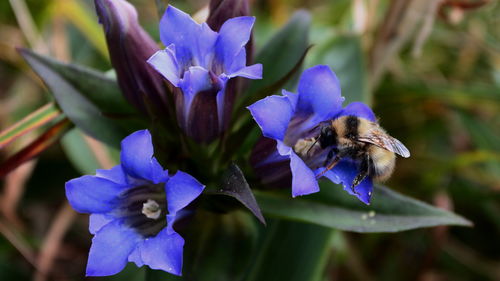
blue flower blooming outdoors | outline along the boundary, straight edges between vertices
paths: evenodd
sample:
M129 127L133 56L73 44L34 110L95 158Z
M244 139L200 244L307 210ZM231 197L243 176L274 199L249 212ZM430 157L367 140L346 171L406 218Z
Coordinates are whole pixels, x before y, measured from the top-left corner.
M95 176L86 175L66 183L66 195L72 207L78 212L91 214L89 229L94 236L90 250L87 267L87 276L103 276L116 274L122 270L127 262L133 262L138 266L147 265L151 268L163 270L181 276L184 240L173 228L174 223L186 206L199 196L205 187L194 178L180 170L173 176L163 169L154 157L151 136L148 130L141 130L130 135L121 142L121 164L107 170L97 170Z
M256 166L271 165L288 161L292 177L292 197L318 192L319 188L317 178L325 169L316 163L320 160L324 161L324 155L317 156L310 159L303 159L297 155L293 148L300 140L310 136L312 130L317 127L319 123L343 116L352 115L364 118L374 122L376 121L375 115L369 107L359 102L354 102L343 108L342 104L345 98L341 96L340 84L336 76L327 66L320 65L307 69L301 76L298 87L298 94L293 93L283 90L283 96L269 96L255 103L248 107L253 117L262 130L265 137L275 140L276 146L273 153L266 155ZM355 163L346 158L341 160L332 170L328 171L322 175L337 184L342 183L347 192L358 197L362 202L369 204L373 187L372 181L370 177L365 178L356 188L356 193L351 188L351 184L358 173L358 169Z
M212 30L206 23L198 24L187 14L169 5L160 23L160 39L167 48L157 52L147 61L174 86L174 95L178 124L187 135L199 142L208 143L216 138L227 129L235 96L235 91L228 91L228 81L233 78L238 77L253 79L262 79L262 64L256 64L246 67L246 52L245 47L250 37L255 18L246 16L231 18L222 25L218 33Z

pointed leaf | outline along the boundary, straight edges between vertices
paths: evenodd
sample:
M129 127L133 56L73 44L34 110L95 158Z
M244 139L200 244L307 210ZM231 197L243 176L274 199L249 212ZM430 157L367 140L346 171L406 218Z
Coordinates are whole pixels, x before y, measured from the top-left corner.
M265 225L266 223L259 206L256 201L251 189L246 180L242 172L237 165L233 163L224 174L220 186L220 188L213 193L229 196L237 200L247 208L261 223Z
M286 193L274 193L254 192L259 203L264 213L270 215L285 219L301 221L353 232L396 232L418 228L442 225L450 225L471 226L471 222L451 212L437 208L417 200L405 196L382 186L377 186L374 190L372 204L368 206L362 204L353 196L348 195L341 187L329 182L323 182L321 192L310 196L306 196L292 200Z
M130 113L127 109L126 103L119 93L116 83L102 74L77 66L64 64L43 56L34 53L28 50L24 49L20 51L33 69L42 79L50 89L58 104L69 119L86 133L95 138L111 145L118 146L122 138L128 135L128 131L119 127L115 121L102 115L107 112L120 114L125 112ZM103 109L99 109L98 105Z

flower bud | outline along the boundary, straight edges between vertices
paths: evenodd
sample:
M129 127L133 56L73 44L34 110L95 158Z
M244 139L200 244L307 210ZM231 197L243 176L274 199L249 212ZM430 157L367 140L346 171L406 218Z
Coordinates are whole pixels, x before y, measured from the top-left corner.
M148 109L146 101L155 107L156 111L164 112L168 110L167 103L167 97L168 89L161 76L147 63L147 59L156 52L159 48L156 43L142 28L139 24L136 10L131 4L124 0L95 0L96 11L100 22L103 26L108 47L111 63L116 72L118 83L126 99L139 110L144 113L148 113Z

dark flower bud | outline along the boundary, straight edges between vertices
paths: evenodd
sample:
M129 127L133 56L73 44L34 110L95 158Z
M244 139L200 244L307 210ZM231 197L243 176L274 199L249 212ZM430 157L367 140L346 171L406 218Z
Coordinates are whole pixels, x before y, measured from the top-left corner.
M136 10L131 4L124 0L95 0L95 4L98 17L104 29L112 65L116 71L118 83L127 100L131 103L139 110L144 113L148 112L146 101L155 106L155 110L164 112L167 108L167 97L168 89L162 77L145 61L159 49L156 43L142 28L139 24Z

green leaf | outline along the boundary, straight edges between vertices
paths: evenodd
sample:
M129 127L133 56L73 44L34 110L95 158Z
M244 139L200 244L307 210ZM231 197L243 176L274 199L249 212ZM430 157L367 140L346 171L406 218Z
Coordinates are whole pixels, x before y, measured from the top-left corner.
M188 228L178 231L185 239L184 254L183 277L178 277L159 271L149 271L146 280L149 281L172 280L199 281L234 281L243 280L252 258L251 254L256 246L257 230L255 226L254 219L247 213L240 211L223 214L214 213L198 209L194 218L189 224Z
M341 84L342 94L346 99L346 104L355 101L361 101L370 104L371 100L370 94L367 81L367 74L364 54L362 50L360 37L352 35L344 35L340 36L336 36L332 38L312 49L308 58L308 65L313 66L319 64L327 64L337 75Z
M49 81L46 81L44 76L38 70L44 67L48 68L72 86L72 87L96 106L105 114L134 114L136 111L126 100L122 94L115 79L111 78L111 75L78 65L61 62L49 57L46 57L26 49L22 49L21 53L28 62L33 68L50 87Z
M101 151L99 156L97 154L90 146L81 130L74 128L65 134L65 135L61 140L61 144L64 151L69 160L80 173L84 175L87 174L95 174L95 170L104 168L99 161L98 157L110 157L120 153L114 150L110 147L104 147L106 151ZM118 162L118 159L113 158L114 162Z
M95 138L113 146L118 146L120 141L131 132L120 127L117 121L104 116L105 110L109 110L109 113L120 113L129 112L121 96L117 90L116 82L108 78L103 74L76 66L62 63L52 59L34 53L22 48L21 53L33 69L42 79L50 89L58 104L69 119L86 133ZM102 107L100 110L98 106Z
M309 47L308 41L311 18L309 13L302 10L295 13L286 25L275 34L264 46L258 53L254 62L263 64L263 79L250 81L249 89L244 96L256 100L275 93L262 90L266 89L273 89L280 88L284 85L286 81L285 77L291 77L294 72L298 71L300 65Z
M250 276L245 281L259 281L263 280L284 281L321 281L324 274L324 268L327 261L334 230L327 228L315 225L296 222L273 220L263 234L265 239L254 264L250 271Z
M235 199L249 210L262 224L266 224L265 220L257 203L250 187L246 180L244 175L240 169L236 164L232 163L222 177L222 180L220 184L218 189L212 192L213 194L218 195L223 195L228 196Z
M396 232L418 228L442 225L450 225L471 226L471 222L451 212L437 208L417 200L402 195L385 187L375 186L371 205L367 206L343 190L341 186L326 181L321 184L322 188L320 193L295 199L291 199L287 193L276 193L254 192L258 202L265 214L288 220L301 221L342 230L357 232Z

